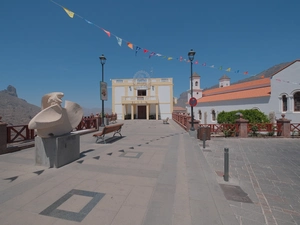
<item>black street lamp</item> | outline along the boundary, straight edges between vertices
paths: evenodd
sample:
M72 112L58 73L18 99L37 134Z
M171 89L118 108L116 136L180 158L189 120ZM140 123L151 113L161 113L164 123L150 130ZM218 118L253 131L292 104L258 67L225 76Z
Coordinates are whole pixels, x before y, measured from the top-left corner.
M104 65L106 61L106 59L104 55L103 54L99 57L102 67L102 82L104 82ZM106 126L104 124L104 101L102 98L102 107L101 122L101 127L102 127ZM101 97L101 92L100 95Z
M188 54L189 59L191 63L191 78L190 76L191 82L190 80L191 86L191 99L193 96L193 84L192 80L193 70L193 65L194 55L197 53L192 50L194 49L191 49ZM191 126L190 130L192 131L196 130L194 128L194 119L193 110L193 106L191 106Z

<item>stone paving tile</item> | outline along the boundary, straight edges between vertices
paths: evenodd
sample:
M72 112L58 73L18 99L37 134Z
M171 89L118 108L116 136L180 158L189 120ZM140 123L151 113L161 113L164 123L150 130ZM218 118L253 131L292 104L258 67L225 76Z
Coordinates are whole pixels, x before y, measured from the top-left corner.
M299 191L300 185L300 177L295 175L295 171L299 171L300 165L300 159L299 147L299 140L283 139L252 139L235 139L227 140L221 139L214 141L210 145L212 151L212 155L206 155L211 166L215 169L220 165L215 163L220 161L219 156L214 160L208 157L214 157L214 152L226 145L229 149L230 155L230 163L234 164L230 168L230 174L232 179L238 179L244 190L248 192L249 196L258 195L259 203L266 220L271 224L285 224L283 222L295 224L293 221L289 220L292 216L292 212L297 217L300 211ZM243 207L238 204L230 202L231 206L236 208ZM237 159L242 160L239 156L244 154L243 162L235 160ZM252 184L244 181L251 178ZM238 215L242 221L245 216ZM275 209L281 213L277 213L275 218ZM247 165L250 170L245 172ZM249 171L249 177L246 175ZM256 191L251 191L251 189Z
M111 224L112 225L121 225L119 224L126 225L138 225L142 224L143 219L147 210L147 208L145 207L134 207L125 205L121 207L121 208L113 220Z

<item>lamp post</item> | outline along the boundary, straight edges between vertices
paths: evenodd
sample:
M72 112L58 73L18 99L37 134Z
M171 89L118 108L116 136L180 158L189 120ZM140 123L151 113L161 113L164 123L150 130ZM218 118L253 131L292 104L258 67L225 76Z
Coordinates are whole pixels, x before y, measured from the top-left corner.
M102 67L102 82L104 82L104 65L106 61L106 59L104 55L103 54L99 57ZM102 106L101 121L101 127L102 127L106 126L104 124L104 101L102 98Z
M190 76L191 82L190 80L191 86L191 99L193 96L193 83L192 79L193 71L193 65L194 55L197 53L192 50L194 49L191 49L188 54L189 59L191 63L191 78ZM196 130L194 128L194 119L193 110L193 106L191 106L191 126L190 130L192 131Z

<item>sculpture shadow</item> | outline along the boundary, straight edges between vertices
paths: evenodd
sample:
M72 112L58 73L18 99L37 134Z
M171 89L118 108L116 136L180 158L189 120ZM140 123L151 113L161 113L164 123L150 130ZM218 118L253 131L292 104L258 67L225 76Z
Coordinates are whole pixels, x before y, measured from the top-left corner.
M127 136L112 136L114 137L110 137L106 139L105 138L105 142L102 140L96 143L99 144L111 144L126 137Z
M86 150L80 153L80 158L82 158L86 156L86 153L88 153L96 150L94 149L89 149L87 150Z

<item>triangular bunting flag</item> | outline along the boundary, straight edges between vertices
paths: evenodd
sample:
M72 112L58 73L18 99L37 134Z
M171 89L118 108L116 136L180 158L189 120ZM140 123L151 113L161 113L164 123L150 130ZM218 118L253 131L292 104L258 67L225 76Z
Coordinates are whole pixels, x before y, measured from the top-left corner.
M229 68L227 69L225 70L229 72L231 71L231 68Z
M132 49L133 49L133 44L129 42L127 42L127 46Z
M108 36L109 38L111 35L111 33L110 32L105 30L105 29L102 28L102 29Z
M163 56L160 54L156 54L156 56L161 57L159 56Z
M138 51L141 49L140 47L136 46L135 55L136 56Z
M173 58L172 57L168 57L168 60L172 60Z
M206 63L203 63L202 66L206 66Z
M222 70L222 66L221 67L220 65L219 70Z
M181 57L180 55L179 61L182 61L183 59L182 55Z
M149 52L149 50L145 49L142 51L145 53Z
M239 73L239 70L236 70L235 73Z
M214 68L214 65L209 66L212 68Z
M244 75L247 75L248 73L248 71L246 71L245 70Z
M117 41L120 47L122 44L122 39L116 36Z
M74 13L71 11L63 7L63 8L67 14L68 14L70 18L73 18L74 17Z
M198 60L197 61L196 59L195 64L198 64Z
M154 55L156 54L153 52L149 55L149 59L150 58Z

